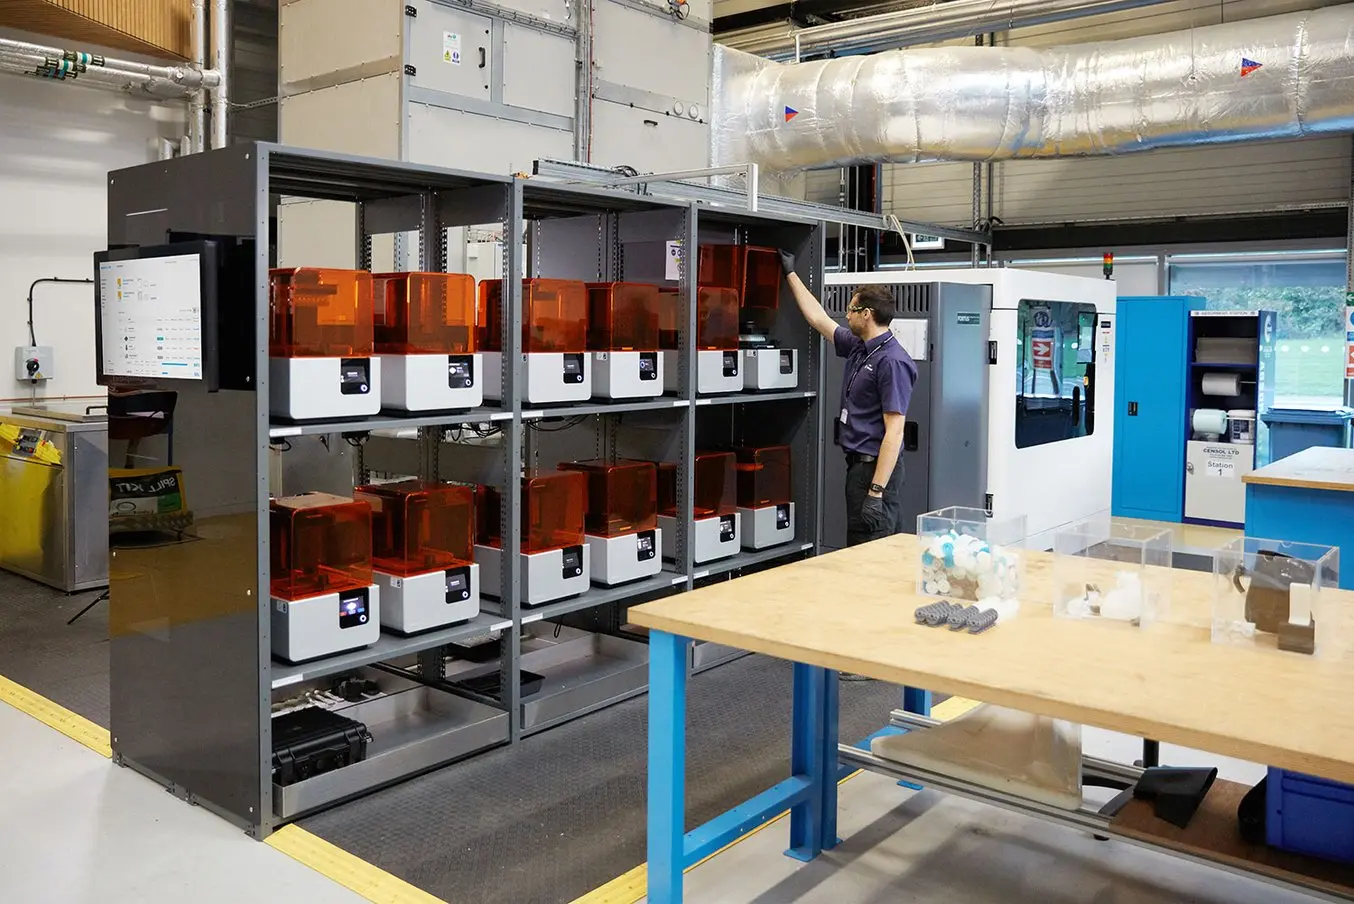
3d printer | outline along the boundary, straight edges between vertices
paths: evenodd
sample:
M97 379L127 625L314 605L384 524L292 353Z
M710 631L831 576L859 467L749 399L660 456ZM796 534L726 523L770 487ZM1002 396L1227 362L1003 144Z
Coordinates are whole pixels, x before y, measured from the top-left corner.
M381 596L380 625L397 632L409 634L472 619L479 614L479 567L474 563L473 542L475 529L474 490L471 486L408 481L357 488L354 497L369 504L372 511L372 552L374 579Z
M374 357L373 277L367 271L309 268L271 270L270 276L270 408L273 415L294 420L369 416L380 412L382 399L380 358Z
M524 400L532 404L584 401L590 398L592 390L592 360L587 351L588 321L588 291L584 282L552 279L524 279L522 283L523 362ZM485 280L479 286L479 348L484 359L484 397L497 400L502 398L502 355L504 347L502 332L502 280Z
M375 348L381 363L383 406L406 411L430 411L473 408L481 404L483 397L480 357L475 351L476 303L474 277L462 274L410 272L377 275L373 278Z
M560 464L562 470L583 472L587 479L587 498L585 518L586 543L590 553L591 578L594 582L610 586L657 575L661 569L661 532L657 528L657 483L656 468L652 462L632 461L580 461Z
M793 389L798 386L798 349L782 348L771 336L778 311L782 281L782 270L777 249L752 246L735 246L741 253L741 271L737 278L741 288L740 343L742 353L743 387L749 390Z
M530 472L522 478L520 579L522 604L531 606L569 597L586 591L590 585L589 549L584 540L586 478L581 472ZM484 596L502 597L501 495L496 487L480 485L476 497L477 531L474 560L481 566Z
M380 593L373 581L372 556L372 508L365 502L328 494L316 493L271 500L270 510L271 565L270 570L272 655L290 662L300 662L372 644L380 638Z
M703 394L734 392L743 390L743 379L741 375L738 327L739 296L736 289L701 285L697 292L696 367L696 392ZM677 332L675 327L670 330L661 330L666 390L678 391L678 351L676 347Z
M737 475L737 503L743 548L757 550L794 540L795 535L795 506L791 498L791 454L788 446L741 447L735 450Z
M588 344L592 360L593 395L600 398L617 399L657 397L664 392L662 357L659 353L659 324L660 294L657 286L637 283L613 282L588 284L589 315Z
M737 510L735 490L735 456L733 452L707 452L697 452L694 464L694 520L692 534L694 560L697 564L735 555L740 549L740 517ZM677 485L677 467L675 463L658 462L658 526L665 538L675 538L678 514ZM664 559L676 559L675 540L665 539L663 550Z

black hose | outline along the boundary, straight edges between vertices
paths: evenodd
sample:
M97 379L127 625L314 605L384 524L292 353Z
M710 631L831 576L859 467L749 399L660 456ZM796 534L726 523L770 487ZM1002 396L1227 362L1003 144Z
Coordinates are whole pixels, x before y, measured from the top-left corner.
M53 277L37 279L30 285L27 296L28 319L27 323L30 341L30 345L37 346L34 327L33 306L33 292L38 285L51 283L60 284L95 284L93 279L78 279Z

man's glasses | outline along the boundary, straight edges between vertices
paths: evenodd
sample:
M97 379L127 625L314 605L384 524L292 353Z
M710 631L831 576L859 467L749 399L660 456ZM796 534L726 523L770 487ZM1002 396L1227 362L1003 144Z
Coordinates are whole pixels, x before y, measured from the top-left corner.
M868 309L864 305L854 304L849 304L847 309L848 313L860 313Z

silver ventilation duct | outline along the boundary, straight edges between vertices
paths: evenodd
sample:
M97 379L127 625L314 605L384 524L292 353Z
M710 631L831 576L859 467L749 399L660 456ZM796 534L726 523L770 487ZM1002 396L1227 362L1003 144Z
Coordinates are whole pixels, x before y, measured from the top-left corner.
M752 162L780 171L871 162L968 161L1113 154L1164 147L1312 135L1354 131L1354 4L1121 41L1048 48L974 47L908 50L798 64L779 64L726 48L716 47L712 144L713 165Z

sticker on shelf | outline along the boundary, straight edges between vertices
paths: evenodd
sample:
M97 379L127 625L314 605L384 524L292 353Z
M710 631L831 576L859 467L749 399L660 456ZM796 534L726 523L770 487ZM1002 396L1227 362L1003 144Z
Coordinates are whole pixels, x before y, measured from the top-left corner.
M443 39L443 63L459 66L461 62L462 49L461 34L453 32L444 32Z
M665 280L675 281L680 280L682 263L682 243L678 241L667 241L666 245L665 262Z

